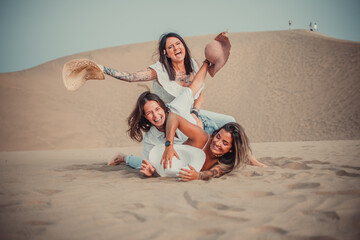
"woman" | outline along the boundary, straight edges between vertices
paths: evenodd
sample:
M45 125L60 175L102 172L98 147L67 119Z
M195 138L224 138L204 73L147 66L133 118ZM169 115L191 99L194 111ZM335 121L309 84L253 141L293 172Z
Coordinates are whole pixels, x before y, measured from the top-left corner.
M170 111L182 116L188 121L197 125L197 121L195 120L190 112L191 107L194 102L194 98L202 88L206 75L209 62L205 60L197 75L189 86L185 88L182 93L167 105L161 100L159 96L148 91L140 95L134 109L128 118L128 123L129 127L128 132L129 136L134 140L139 142L143 141L143 158L138 157L131 155L127 156L121 153L116 154L108 163L108 165L116 165L124 162L133 168L140 169L143 159L149 159L150 150L156 145L165 143L165 132L166 120ZM175 142L181 144L188 139L186 136L178 130L174 139ZM143 137L143 132L145 133Z
M112 69L102 65L98 65L104 73L117 79L129 82L149 81L153 81L153 90L165 103L169 103L182 93L186 87L189 87L199 69L199 65L191 56L190 51L182 37L175 33L168 33L161 36L158 47L159 60L155 64L151 65L145 70L132 73ZM211 132L221 126L228 122L232 122L236 121L233 117L204 110L201 110L201 114L198 113L204 101L203 92L201 91L195 96L195 100L191 110L192 115L199 124L203 123L205 131ZM223 38L228 40L223 32Z
M157 96L148 92L143 93L138 100L134 110L128 119L129 128L128 132L131 138L140 142L144 139L144 146L143 155L144 159L148 159L150 151L156 144L165 144L165 126L167 126L169 120L169 116L172 116L170 110L175 113L174 116L182 115L182 119L192 125L196 126L194 120L186 109L189 109L194 100L192 100L203 84L207 72L208 62L204 60L204 63L195 79L189 87L178 97L166 106L161 99ZM153 175L155 169L145 160L142 167L143 158L136 157L131 155L127 156L123 154L117 154L107 165L117 165L124 161L128 165L135 168L141 168L141 172L148 176ZM173 130L174 134L172 140L173 143L181 144L187 140L187 137L176 128ZM211 176L211 171L204 173L203 179L205 179L209 176ZM146 132L143 139L142 132ZM255 165L257 159L253 158ZM211 169L213 173L215 170ZM200 127L197 127L202 131Z
M166 140L171 143L166 145L164 153L160 163L165 169L171 166L171 162L174 156L179 158L177 153L175 152L173 143L176 129L179 129L188 136L188 140L184 142L185 145L189 145L203 150L205 154L205 161L199 173L191 166L181 169L178 176L182 181L201 180L208 180L213 177L219 177L236 169L247 164L255 165L259 167L266 167L265 165L257 161L252 154L249 144L249 142L244 130L239 124L234 122L225 124L223 127L213 132L211 136L196 125L192 124L180 116L170 112L167 121ZM141 166L141 172L147 176L151 176L157 171L149 161L144 160ZM152 162L160 161L160 159L151 159Z

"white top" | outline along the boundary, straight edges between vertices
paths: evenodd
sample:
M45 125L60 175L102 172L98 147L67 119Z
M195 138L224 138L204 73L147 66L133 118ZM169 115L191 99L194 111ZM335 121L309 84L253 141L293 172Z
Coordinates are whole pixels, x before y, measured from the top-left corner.
M186 87L183 87L179 85L176 81L172 80L170 80L169 76L163 64L158 61L154 64L149 66L151 68L156 71L157 75L158 83L157 81L153 81L153 89L154 93L158 95L165 103L169 103L172 101L183 92ZM194 59L192 59L191 58L194 71L194 77L199 70L199 67ZM204 88L205 84L204 84L200 90L196 95L194 99L198 98L202 89ZM159 84L160 82L161 86Z
M190 114L190 110L194 102L193 91L189 88L183 86L183 92L170 103L166 105L169 107L170 111L179 115L184 118L191 123L196 124L196 122L192 115ZM144 134L143 149L143 158L149 159L149 154L151 150L155 145L164 144L166 140L165 133L159 131L155 126L151 126L150 130ZM181 144L188 139L186 135L182 133L178 128L176 131L176 136L178 136L174 138L174 144Z

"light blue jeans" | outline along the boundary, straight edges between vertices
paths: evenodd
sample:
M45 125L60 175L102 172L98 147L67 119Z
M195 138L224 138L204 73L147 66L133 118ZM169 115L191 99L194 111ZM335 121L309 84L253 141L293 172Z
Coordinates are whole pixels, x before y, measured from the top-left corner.
M205 131L211 134L214 130L216 130L226 124L230 122L235 122L235 118L231 116L205 110L200 110L199 117L199 119L203 122L204 126L204 131Z
M130 156L127 156L125 160L126 160L126 165L136 169L140 169L141 167L141 166L143 159L144 158L132 155L128 155Z

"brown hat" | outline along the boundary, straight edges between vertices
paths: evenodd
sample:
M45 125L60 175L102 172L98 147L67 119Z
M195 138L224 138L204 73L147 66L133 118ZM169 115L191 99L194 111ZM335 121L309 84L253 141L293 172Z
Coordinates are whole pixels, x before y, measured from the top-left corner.
M101 80L105 79L105 75L96 63L90 60L86 59L76 59L68 62L64 64L63 71L62 73L63 77L64 84L67 90L72 91L76 91L88 80L94 79L95 80Z
M228 59L230 54L231 45L229 39L226 35L226 32L222 32L211 42L206 45L205 50L205 58L211 63L209 67L208 66L208 71L211 77L214 77L217 71L218 71L224 66Z

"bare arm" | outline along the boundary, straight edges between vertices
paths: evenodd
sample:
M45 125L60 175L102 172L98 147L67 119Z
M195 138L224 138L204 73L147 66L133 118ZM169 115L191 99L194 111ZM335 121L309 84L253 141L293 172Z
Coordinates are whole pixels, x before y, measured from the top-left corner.
M189 87L192 91L193 92L193 96L195 96L198 91L200 90L203 85L205 81L206 75L207 74L208 62L206 61L204 61L203 64L198 72L195 76L192 82L189 86Z
M209 180L214 177L216 177L216 178L221 176L221 171L219 166L215 166L210 169L205 171L203 171L199 173L199 178L197 179L202 180Z
M166 123L166 140L172 143L174 142L175 133L177 128L189 138L186 143L190 145L198 148L202 148L206 141L208 136L206 132L205 132L198 126L189 122L185 119L178 115L174 113L170 112L167 118ZM166 170L168 163L171 168L172 162L173 155L179 158L172 144L166 147L161 160L160 164L163 164Z
M186 182L194 180L202 180L206 181L209 180L214 177L220 177L221 175L221 171L219 166L215 166L208 170L200 172L198 172L191 166L188 167L191 169L182 168L178 175L178 176L181 180L182 181Z
M203 91L202 91L199 96L194 102L193 107L198 108L196 109L200 109L201 108L204 101L204 96ZM200 68L200 66L198 62L196 62L199 68ZM207 75L201 77L204 79L205 81L205 76ZM204 75L204 72L200 73ZM206 72L205 73L206 75ZM196 75L195 76L196 78Z
M194 102L193 107L198 108L196 109L200 109L204 101L204 96L203 91L202 91L199 96Z
M170 112L167 119L166 126L166 140L173 142L176 131L176 129L178 129L188 137L187 143L195 147L202 148L206 141L208 136L206 132L203 131L200 127L196 125L191 123L177 114Z
M118 71L118 70L106 67L107 66L98 65L102 71L106 74L115 78L121 80L128 82L132 82L149 81L157 79L157 76L156 71L150 68L140 71L133 73L128 72L124 71Z

